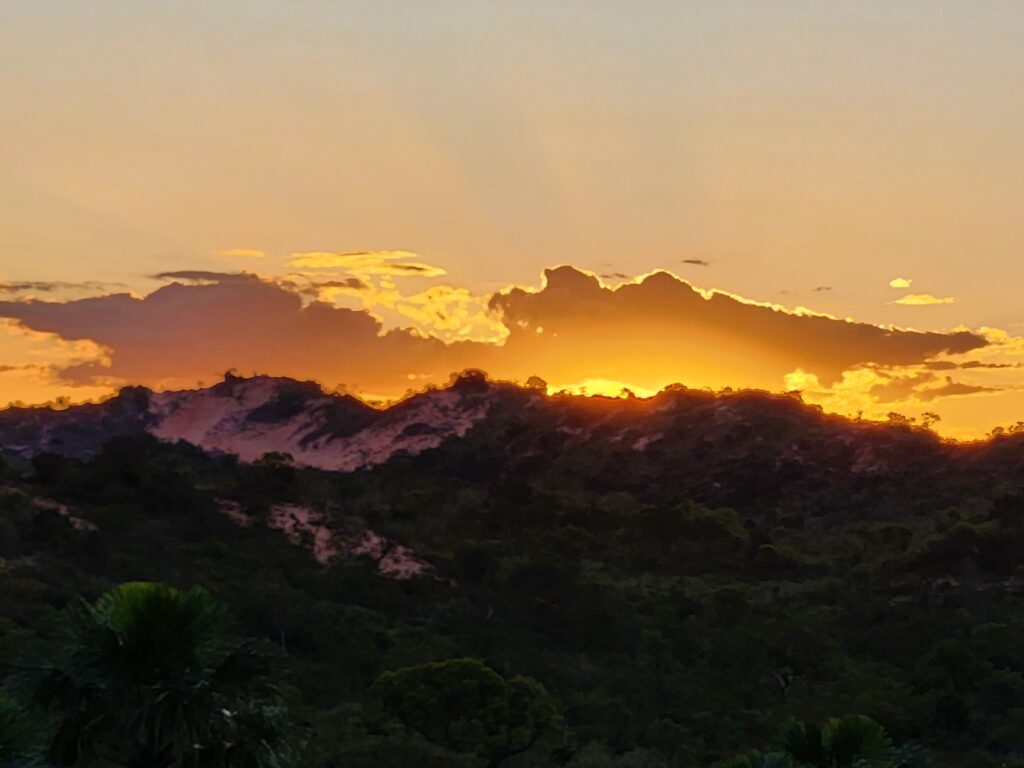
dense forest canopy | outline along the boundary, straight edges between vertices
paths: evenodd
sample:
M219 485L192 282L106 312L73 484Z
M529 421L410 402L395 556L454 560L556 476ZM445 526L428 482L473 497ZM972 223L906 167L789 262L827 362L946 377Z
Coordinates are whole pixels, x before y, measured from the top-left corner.
M8 455L0 482L0 639L7 698L0 699L0 741L7 720L19 741L40 745L33 760L90 766L96 755L48 750L60 736L61 700L40 701L38 671L66 658L68 616L100 610L125 583L163 584L181 596L198 587L215 608L217 658L253 643L272 660L273 680L258 682L256 700L287 713L287 747L273 752L282 763L306 766L529 766L658 767L823 765L982 768L1024 765L1024 608L1020 600L1024 510L1019 437L1006 435L973 447L947 445L920 427L863 425L823 416L792 399L743 392L720 397L698 392L665 393L667 401L548 398L482 383L491 410L463 436L356 472L329 472L301 466L284 454L247 462L137 432L111 436L89 455ZM271 764L236 752L209 759L213 765Z

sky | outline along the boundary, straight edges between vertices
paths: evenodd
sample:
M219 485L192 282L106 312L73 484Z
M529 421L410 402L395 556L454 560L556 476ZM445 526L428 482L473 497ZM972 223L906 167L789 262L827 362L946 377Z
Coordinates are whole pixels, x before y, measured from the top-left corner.
M311 378L373 398L394 398L470 365L510 379L539 375L555 388L654 391L667 384L802 391L806 401L846 414L938 413L943 434L969 439L1024 419L1024 258L1024 216L1024 6L1016 2L661 2L436 0L432 2L62 2L0 2L0 403L101 399L126 383L168 388L210 383L229 368Z

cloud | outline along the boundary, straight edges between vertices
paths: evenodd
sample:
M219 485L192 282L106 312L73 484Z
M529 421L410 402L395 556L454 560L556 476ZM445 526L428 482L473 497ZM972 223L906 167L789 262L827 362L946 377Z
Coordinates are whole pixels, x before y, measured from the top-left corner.
M897 304L915 306L921 306L950 304L955 303L955 297L938 297L928 294L907 294L893 303Z
M63 284L58 282L36 281L22 281L20 282L10 282L0 283L0 292L7 293L17 293L29 291L47 292L51 292L58 289Z
M86 344L99 354L61 361L53 374L79 386L135 382L159 388L210 381L227 369L316 379L329 386L344 383L354 391L385 396L401 396L410 382L443 383L452 371L480 367L497 377L525 381L533 374L568 385L589 380L625 381L641 390L657 390L674 381L692 386L780 388L798 371L819 390L847 387L850 399L887 380L878 370L922 366L936 358L984 349L990 339L970 332L932 333L869 325L752 301L720 291L704 291L669 273L657 272L612 288L590 273L566 266L547 270L540 288L513 287L487 298L458 287L437 285L413 292L402 292L389 274L363 278L320 270L265 279L253 274L193 270L162 273L159 278L172 281L142 298L123 293L63 302L0 301L0 315L71 344ZM337 306L335 299L357 303L357 307Z
M750 386L778 390L785 375L798 368L810 372L829 384L839 379L846 370L870 363L888 366L917 365L942 353L959 353L986 346L986 339L970 332L929 333L874 326L753 302L720 291L702 291L667 272L655 272L639 281L612 288L602 286L594 276L568 266L547 270L541 291L516 288L495 295L490 302L510 330L503 359L517 378L536 372L553 382L592 378L628 381L652 390L676 380L694 386Z
M942 398L1001 391L998 387L970 384L955 381L950 375L940 379L933 374L927 372L892 374L880 372L880 376L883 380L870 389L870 393L877 402L888 404L911 401L930 403Z
M75 386L62 375L63 368L84 364L92 364L101 372L108 361L108 351L89 340L71 341L54 334L31 330L10 319L0 319L0 358L4 361L0 368L0 408L15 401L34 404L52 402L62 397L71 397L77 401L93 399L109 393L110 389L104 381L91 386Z
M247 248L235 248L218 251L218 255L223 257L232 258L263 258L266 254L263 250Z
M890 280L889 285L890 287L903 289L911 287L912 280L907 278L897 277Z
M963 362L956 362L945 360L939 360L926 363L924 367L930 370L942 371L959 369L962 370L985 369L1008 369L1021 367L1020 363L988 363L976 360L972 360Z
M153 279L170 280L193 283L193 282L204 283L243 282L260 281L259 277L255 274L246 272L232 273L198 270L184 270L160 273L153 275Z
M443 268L412 260L418 258L417 254L405 251L339 252L307 252L293 253L289 263L295 268L324 269L338 269L361 276L380 275L435 277L447 274Z
M55 281L12 281L10 282L0 282L0 293L14 294L19 293L52 293L60 291L98 291L107 290L118 285L96 281L75 282Z
M352 291L364 291L369 289L369 285L359 278L355 277L343 278L345 279L329 280L309 283L322 295L325 290L334 289L342 289Z
M956 382L950 377L946 377L945 382L941 386L922 389L916 393L916 397L924 402L931 402L939 398L998 392L1001 388L978 385L972 385L960 382Z
M690 259L683 259L680 263L691 265L706 267L710 266L711 263L709 261L701 259L692 258Z
M988 363L972 360L960 364L960 368L965 370L974 369L1000 369L1017 368L1021 367L1021 363Z
M113 379L156 387L194 386L197 381L209 381L231 367L245 373L259 372L319 380L329 385L346 383L363 392L400 395L404 390L409 372L424 373L443 382L451 371L469 367L480 355L472 354L476 346L469 342L447 344L410 330L386 330L366 311L334 307L321 301L305 303L302 297L280 285L253 277L230 276L228 280L187 284L175 281L140 299L123 293L69 302L0 302L0 315L15 318L25 326L70 340L88 340L110 351L107 361L86 360L65 365L59 373L67 382L83 385Z
M828 292L834 289L830 286L819 286L815 288L814 287L813 292Z

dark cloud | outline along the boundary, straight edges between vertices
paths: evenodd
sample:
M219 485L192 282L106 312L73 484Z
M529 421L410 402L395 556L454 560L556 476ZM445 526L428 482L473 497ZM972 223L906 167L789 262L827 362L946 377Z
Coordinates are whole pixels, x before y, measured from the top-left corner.
M205 274L199 284L171 283L140 299L124 293L67 302L0 302L0 316L14 318L33 330L52 332L70 340L91 339L110 350L110 367L92 363L63 369L62 376L75 384L111 378L154 386L188 386L234 367L242 373L260 372L321 380L330 385L344 382L371 392L402 392L409 384L408 374L430 374L443 382L451 371L469 366L475 344L448 344L405 330L382 331L380 323L367 312L340 308L316 301L304 305L300 295L272 282L235 275L217 282Z
M998 392L999 388L990 387L979 385L970 385L960 382L953 381L951 377L946 377L945 383L939 387L923 389L915 395L918 399L927 402L946 397Z
M115 284L92 281L80 282L50 281L14 281L10 282L0 282L0 293L15 293L38 292L50 293L63 290L96 291L107 290L120 284Z
M691 265L707 267L711 264L709 261L701 259L692 258L690 259L683 259L680 263Z
M255 274L244 272L232 273L198 270L184 270L180 271L163 272L153 275L154 279L190 282L206 282L215 283L238 282L260 282L260 278Z
M968 361L961 364L960 368L965 370L974 369L997 369L1016 368L1020 367L1020 363L986 363L979 361Z
M76 384L115 379L154 386L186 386L229 369L317 379L329 385L341 383L375 394L401 394L409 385L446 381L450 372L477 366L498 377L522 380L537 373L557 386L600 377L653 389L678 380L692 386L781 388L784 375L801 368L827 385L855 367L919 366L942 353L962 353L985 346L986 339L971 333L928 333L885 328L819 316L793 314L778 307L749 303L724 293L705 294L664 271L612 288L601 285L597 277L567 266L547 271L541 290L511 289L492 297L488 307L500 316L508 333L502 344L465 341L447 343L413 330L383 330L380 322L366 311L341 308L309 298L304 287L260 278L253 274L197 271L166 272L158 277L173 281L141 299L124 293L64 302L0 301L0 317L14 318L33 330L51 332L70 340L90 339L109 351L109 367L98 363L65 368L61 375ZM424 307L423 316L445 320L452 308L441 304ZM356 288L356 284L344 278L337 287Z
M356 290L367 290L371 287L365 282L357 277L350 277L350 278L338 280L329 280L312 284L318 288L342 288Z
M536 371L552 382L573 381L585 376L622 380L648 388L676 380L694 385L778 388L782 377L798 368L816 375L825 385L836 381L843 371L870 364L882 367L918 365L939 354L964 352L987 345L985 338L968 332L932 333L885 328L826 317L788 312L776 307L748 303L725 293L703 294L688 283L665 272L656 272L639 283L628 283L613 289L602 286L595 277L566 266L547 271L544 289L533 292L518 288L493 296L491 304L511 331L502 358L520 378Z
M327 280L299 280L285 278L274 280L277 285L307 297L318 298L322 297L324 291L331 289L342 289L358 291L369 291L373 287L365 281L357 277L344 278Z
M630 279L630 275L620 272L614 272L612 273L606 273L599 275L603 279L620 279L625 280Z
M935 385L941 380L931 372L922 372L910 375L896 376L883 372L878 372L880 378L887 379L885 383L875 385L870 390L871 396L879 403L892 403L915 399L921 402L932 402L941 398L1001 391L997 388L978 385L971 385L955 381L949 376L944 377L941 384Z
M813 292L828 292L834 289L830 286L819 286L815 288L814 287Z
M990 363L974 360L960 363L949 361L932 361L925 364L926 369L937 371L952 370L993 369L1006 369L1019 368L1021 364L1015 363Z

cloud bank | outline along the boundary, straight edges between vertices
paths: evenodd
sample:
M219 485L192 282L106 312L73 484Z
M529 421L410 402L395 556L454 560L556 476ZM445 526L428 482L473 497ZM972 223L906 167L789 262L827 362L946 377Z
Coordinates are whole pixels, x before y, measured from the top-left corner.
M702 290L669 273L659 271L611 289L594 275L568 266L546 270L540 288L513 287L483 300L462 288L440 285L403 293L393 276L411 266L434 273L438 270L401 252L343 254L320 252L293 255L292 266L306 272L265 279L252 274L203 271L168 272L158 277L173 281L142 297L121 293L61 302L36 300L0 302L0 314L25 328L103 349L102 356L57 367L55 374L70 384L138 383L154 387L185 387L212 380L228 369L314 379L375 396L394 397L425 384L445 382L452 371L479 366L497 377L522 381L535 374L558 386L602 378L653 390L677 381L689 386L783 388L798 380L825 391L850 380L850 371L873 371L874 379L862 382L861 391L884 385L887 372L935 364L938 359L981 350L991 342L984 336L966 331L943 333L887 328L751 301L723 292ZM951 381L918 381L936 397L980 391ZM395 321L386 325L378 310L387 308ZM362 302L357 306L339 306L338 299ZM879 403L888 390L878 389L873 395Z

